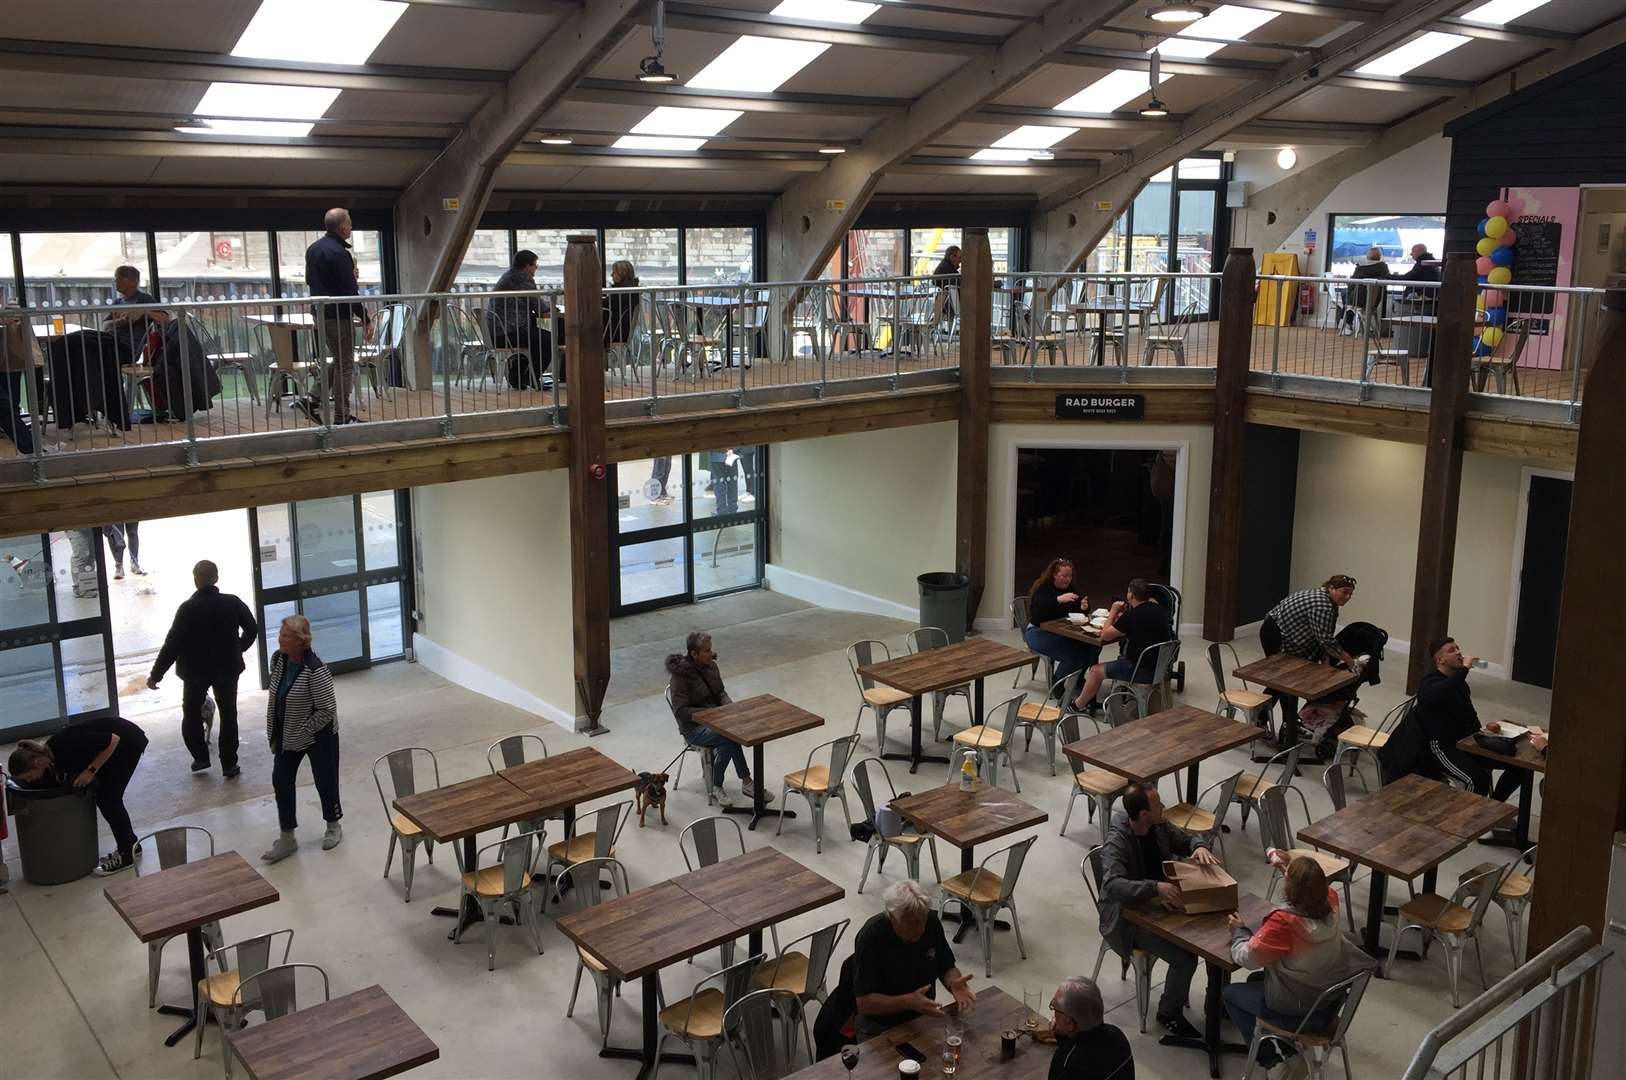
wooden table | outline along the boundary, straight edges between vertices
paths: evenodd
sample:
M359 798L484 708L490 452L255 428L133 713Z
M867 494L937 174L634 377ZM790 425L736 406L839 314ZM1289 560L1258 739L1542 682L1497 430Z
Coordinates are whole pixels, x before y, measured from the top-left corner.
M438 1048L378 984L374 986L311 1006L231 1035L226 1053L236 1052L251 1080L382 1080L440 1058Z
M996 986L986 986L976 993L976 1006L963 1016L960 1030L962 1042L956 1080L1046 1080L1055 1047L1019 1037L1015 1056L1008 1060L1000 1057L1001 1034L1006 1031L1024 1032L1028 1011L1024 1004ZM926 1056L921 1077L941 1076L941 1055L945 1047L946 1025L942 1017L921 1016L859 1043L859 1061L850 1074L851 1080L898 1080L899 1044L908 1043ZM838 1054L791 1074L788 1080L847 1080L849 1075Z
M633 788L638 784L636 774L594 748L584 747L499 770L495 774L538 802L543 816L563 815L568 836L573 834L574 808L581 803Z
M543 803L502 776L493 774L433 789L394 800L393 807L438 843L447 844L462 841L461 868L469 873L477 870L477 836L481 832L544 816ZM448 937L455 938L467 925L484 920L477 902L470 894L465 897L461 912L456 909L441 907L432 908L433 915L460 918L460 924Z
M1079 623L1064 618L1045 621L1038 626L1041 630L1100 648L1107 644L1101 640L1099 628L1091 627L1088 622Z
M1129 922L1171 942L1202 960L1208 972L1204 1006L1204 1036L1200 1040L1166 1034L1159 1041L1161 1045L1181 1046L1205 1050L1209 1059L1209 1076L1220 1077L1220 1052L1246 1053L1248 1046L1221 1041L1222 991L1238 966L1231 957L1232 933L1228 925L1228 912L1194 914L1126 907L1121 912ZM1277 906L1256 896L1239 890L1239 912L1250 929L1257 930L1264 919Z
M1063 746L1063 752L1071 759L1080 760L1136 781L1155 782L1159 777L1187 769L1186 802L1197 802L1200 764L1204 759L1245 744L1265 734L1259 727L1187 705L1180 705Z
M751 746L753 755L754 792L750 809L724 807L724 812L751 813L751 820L747 828L754 830L761 818L768 815L794 819L795 813L782 807L774 810L767 809L765 801L766 786L764 756L765 742L822 726L824 719L769 694L764 694L716 708L694 711L693 720L743 746Z
M1296 700L1290 705L1288 699L1316 700L1343 689L1354 683L1360 676L1357 672L1280 653L1233 669L1232 676L1260 684L1277 693L1283 712L1281 744L1286 746L1297 740L1298 715Z
M1530 846L1529 828L1532 809L1535 773L1545 773L1546 753L1532 746L1528 734L1519 737L1515 742L1515 754L1505 755L1491 751L1480 745L1472 735L1466 736L1456 744L1458 749L1482 757L1506 767L1521 770L1516 823L1512 832L1498 831L1479 842L1493 846L1512 847L1522 851Z
M640 978L642 991L642 1046L637 1049L605 1046L599 1056L640 1060L639 1080L654 1068L658 1033L659 972L666 967L741 936L748 936L751 956L761 952L763 928L845 897L845 889L772 849L759 849L568 915L556 922L559 930L575 944L598 958L610 973L622 981ZM663 1054L662 1062L693 1063L691 1054Z
M1033 662L1033 654L984 638L975 638L922 652L860 667L858 674L910 695L911 750L908 755L883 751L882 758L911 761L910 773L915 773L922 762L948 763L948 757L923 755L921 739L922 695L970 683L974 684L973 714L979 725L985 719L984 678L1025 666Z
M1414 774L1409 774L1382 787L1363 801L1393 812L1413 823L1426 825L1468 840L1476 839L1505 821L1514 811L1506 805L1451 785Z
M974 846L1050 820L1048 813L1030 805L1011 793L994 785L978 781L971 792L961 791L957 782L895 800L890 805L918 829L940 837L961 851L961 873L974 869ZM962 940L973 924L973 920L961 909L955 942ZM996 921L995 929L1008 929L1009 924Z
M279 892L234 850L149 874L125 879L104 888L104 896L143 944L185 933L192 987L207 976L201 929L205 924L279 901ZM165 1046L173 1046L200 1022L191 1006L163 1005L158 1007L159 1013L184 1017L184 1023L165 1039Z

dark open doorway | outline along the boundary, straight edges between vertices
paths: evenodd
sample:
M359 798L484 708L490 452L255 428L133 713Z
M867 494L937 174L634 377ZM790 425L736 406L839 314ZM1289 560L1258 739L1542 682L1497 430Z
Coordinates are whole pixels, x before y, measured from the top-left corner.
M1125 583L1136 576L1159 582L1170 582L1178 450L1125 449L1022 448L1018 452L1014 595L1022 596L1049 561L1059 556L1075 561L1075 586L1088 594L1092 605L1103 606L1124 593Z
M1562 590L1572 486L1572 480L1543 475L1530 475L1511 672L1512 680L1551 689Z

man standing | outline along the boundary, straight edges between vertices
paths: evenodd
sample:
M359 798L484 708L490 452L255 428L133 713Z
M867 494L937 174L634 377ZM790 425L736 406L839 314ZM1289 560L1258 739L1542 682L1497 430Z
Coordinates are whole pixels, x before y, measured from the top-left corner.
M1064 980L1051 999L1052 1024L1049 1034L1056 1044L1048 1074L1049 1080L1134 1080L1135 1074L1131 1048L1122 1031L1114 1025L1104 1023L1104 1005L1098 986L1090 979L1077 974Z
M355 321L361 320L366 340L372 341L374 326L366 306L360 303L321 304L316 314L324 351L332 360L326 368L326 387L330 391L331 411L323 400L305 405L306 414L314 421L339 424L359 421L350 411L350 397L354 379ZM324 215L325 234L306 249L306 283L312 296L321 297L359 296L358 270L351 246L352 224L349 212L342 208L333 208Z
M967 976L960 973L943 927L919 883L906 878L888 887L883 894L885 911L870 918L855 937L853 987L858 1015L855 1038L858 1043L921 1015L940 1016L944 1009L930 998L936 983L941 980L962 1013L971 1009L976 1001Z
M1100 933L1119 955L1127 958L1138 948L1167 963L1168 971L1157 1011L1157 1021L1169 1037L1201 1040L1201 1033L1183 1016L1198 958L1167 939L1138 927L1122 916L1123 907L1157 907L1172 911L1184 910L1177 885L1163 879L1163 863L1172 858L1189 857L1202 864L1218 863L1212 852L1183 830L1166 821L1156 784L1140 782L1130 784L1122 801L1123 813L1114 823L1101 854Z
M218 591L218 568L211 560L198 561L193 570L196 593L180 605L146 684L155 690L173 663L183 680L183 738L193 758L191 769L195 773L210 768L208 740L203 727L203 703L205 695L213 689L220 723L219 753L224 779L239 776L236 701L238 679L245 666L241 655L255 643L258 627L248 607L237 596Z
M1435 779L1451 779L1470 786L1476 793L1504 801L1517 790L1523 777L1523 770L1505 768L1492 790L1490 769L1485 759L1458 749L1456 745L1462 738L1476 733L1482 728L1466 679L1477 658L1464 655L1454 639L1447 637L1429 645L1432 669L1423 675L1418 685L1414 712L1427 744L1420 772Z

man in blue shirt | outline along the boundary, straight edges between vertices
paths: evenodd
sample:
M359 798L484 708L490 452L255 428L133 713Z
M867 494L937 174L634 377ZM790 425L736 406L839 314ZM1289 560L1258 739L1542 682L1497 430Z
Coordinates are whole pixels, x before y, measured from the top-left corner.
M359 303L330 303L319 305L316 315L324 352L332 359L327 369L326 387L331 396L332 410L326 419L335 424L358 421L350 411L350 400L354 377L355 321L362 321L366 341L371 341L374 327L366 305ZM349 212L342 208L333 208L324 215L325 234L306 249L306 282L312 296L325 297L359 296L358 271L350 243L352 224ZM307 408L308 415L317 410ZM317 407L326 407L319 400Z

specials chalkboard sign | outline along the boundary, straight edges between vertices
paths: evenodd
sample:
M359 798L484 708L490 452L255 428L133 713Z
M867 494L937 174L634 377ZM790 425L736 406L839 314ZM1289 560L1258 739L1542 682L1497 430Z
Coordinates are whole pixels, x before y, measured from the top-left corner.
M1552 287L1557 285L1562 238L1562 223L1551 218L1528 216L1518 219L1515 225L1518 238L1515 249L1514 284Z
M1057 393L1055 401L1055 416L1060 420L1104 419L1109 420L1142 420L1146 409L1144 395L1136 394L1103 392L1099 393Z

